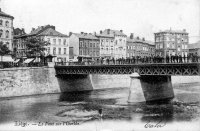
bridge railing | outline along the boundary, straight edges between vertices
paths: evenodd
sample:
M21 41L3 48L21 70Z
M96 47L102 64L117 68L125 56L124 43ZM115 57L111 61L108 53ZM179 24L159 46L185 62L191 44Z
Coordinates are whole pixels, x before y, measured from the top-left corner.
M200 57L176 57L168 58L158 57L150 58L152 57L148 57L146 58L135 58L119 59L111 59L92 61L76 62L56 62L55 65L58 66L79 66L83 65L84 66L101 65L117 65L134 64L143 64L147 63L151 64L156 63L199 63L200 61Z

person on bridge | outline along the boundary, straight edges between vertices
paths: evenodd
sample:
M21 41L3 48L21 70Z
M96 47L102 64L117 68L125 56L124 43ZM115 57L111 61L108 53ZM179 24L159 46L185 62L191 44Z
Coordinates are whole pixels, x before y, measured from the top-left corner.
M101 65L103 65L104 58L102 56L101 61Z
M198 62L198 55L196 51L195 56L195 62Z
M182 63L182 57L183 56L179 55L179 63Z
M166 63L169 63L169 55L167 53L166 58Z
M106 58L106 62L109 66L109 58Z
M172 64L173 60L173 56L174 55L170 54L170 61Z
M175 54L175 62L178 63L178 56L179 55Z
M112 57L112 61L115 66L115 61L114 57Z

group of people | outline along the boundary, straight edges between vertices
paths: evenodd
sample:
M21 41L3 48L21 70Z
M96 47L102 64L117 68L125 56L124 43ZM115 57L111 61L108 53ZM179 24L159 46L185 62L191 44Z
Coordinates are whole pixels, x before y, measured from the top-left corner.
M110 58L104 58L102 57L96 60L95 63L96 64L102 64L100 65L105 64L109 65L112 64L131 64L148 63L184 63L199 62L199 56L197 54L193 54L187 55L189 56L183 55L184 56L177 54L173 55L166 55L166 57L159 55L144 56L144 57L139 56L135 56L124 58L125 57L117 58L115 59L114 57Z

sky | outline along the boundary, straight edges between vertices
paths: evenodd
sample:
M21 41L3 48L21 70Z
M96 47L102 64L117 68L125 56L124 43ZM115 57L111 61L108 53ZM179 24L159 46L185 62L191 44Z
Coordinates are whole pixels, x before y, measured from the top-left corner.
M190 39L190 43L195 42L200 38L200 0L0 0L0 7L2 11L15 17L14 22L14 27L25 28L26 33L30 33L31 29L48 24L56 26L56 30L64 34L69 34L69 32L77 32L75 33L84 32L91 33L95 32L99 33L100 30L109 29L123 30L123 32L129 36L133 32L135 37L139 36L140 38L144 37L148 40L154 40L154 33L159 31L168 29L177 30L181 30L185 29L189 33Z

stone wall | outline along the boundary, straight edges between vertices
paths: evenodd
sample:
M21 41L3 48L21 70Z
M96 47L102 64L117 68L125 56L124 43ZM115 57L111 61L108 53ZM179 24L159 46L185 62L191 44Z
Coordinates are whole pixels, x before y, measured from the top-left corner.
M32 95L37 94L52 93L56 93L60 92L60 90L58 82L56 77L55 76L55 72L54 68L31 68L23 67L25 68L7 69L0 70L0 97L8 97L15 96Z
M80 80L80 79L73 80L71 76L72 80L65 78L57 78L55 75L55 69L53 68L45 68L41 67L37 68L24 67L22 68L16 68L4 69L0 70L0 97L11 97L15 96L34 95L38 94L55 93L64 92L77 91L93 90L100 89L108 88L129 87L130 85L130 80L129 75L90 75L86 78ZM93 87L90 86L92 85Z

